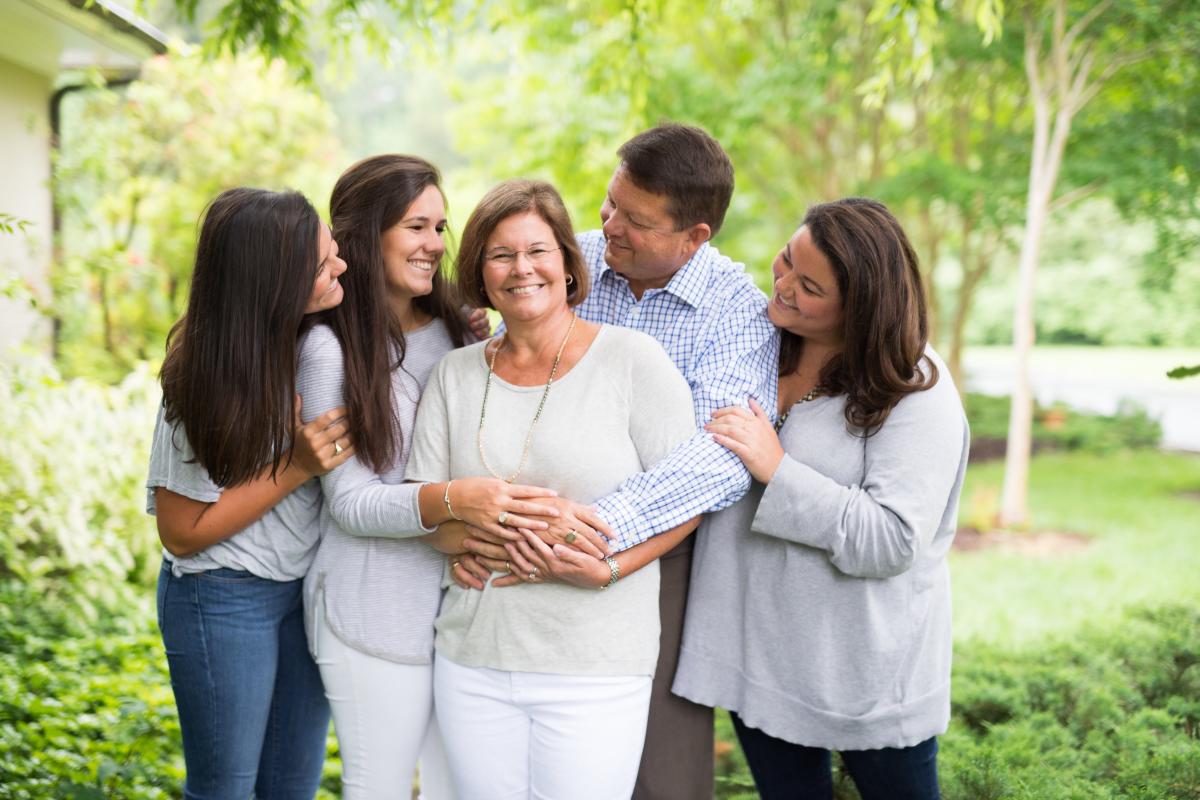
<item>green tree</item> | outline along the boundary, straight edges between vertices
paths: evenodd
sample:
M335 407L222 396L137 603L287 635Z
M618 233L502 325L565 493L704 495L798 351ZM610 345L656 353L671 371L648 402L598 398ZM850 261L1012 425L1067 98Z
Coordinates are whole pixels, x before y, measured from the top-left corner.
M63 258L54 270L55 312L62 323L57 347L68 373L90 372L116 379L138 361L160 357L165 333L184 309L198 219L207 202L221 190L238 185L299 189L321 206L343 159L334 131L334 118L325 104L308 89L298 85L284 64L249 56L206 60L193 50L183 49L145 63L141 78L120 92L94 87L70 110L64 144L54 169L55 197L63 216Z
M1051 214L1082 197L1108 190L1129 210L1155 213L1160 199L1194 208L1197 189L1194 178L1200 165L1194 145L1144 152L1145 164L1123 160L1115 163L1138 175L1135 186L1110 162L1084 161L1085 169L1068 169L1066 158L1075 122L1090 111L1088 145L1096 151L1139 146L1126 138L1131 116L1165 101L1194 105L1199 85L1195 60L1200 44L1200 14L1193 3L1169 1L1116 4L1113 0L1082 4L1053 0L1048 3L1031 3L1021 8L1024 66L1034 122L1013 328L1017 365L1009 427L1000 521L1007 526L1026 523L1033 402L1027 366L1034 342L1034 289L1045 226ZM1148 82L1168 94L1138 95ZM1157 134L1171 141L1184 134L1168 129Z

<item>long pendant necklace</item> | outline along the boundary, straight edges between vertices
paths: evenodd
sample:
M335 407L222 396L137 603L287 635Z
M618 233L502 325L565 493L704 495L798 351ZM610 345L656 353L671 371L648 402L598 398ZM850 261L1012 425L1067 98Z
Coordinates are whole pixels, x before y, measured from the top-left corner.
M545 388L526 437L521 457L516 469L511 475L504 477L493 469L486 458L483 438L488 398L494 372L494 365L499 352L505 342L501 341L494 350L488 364L488 372L482 404L479 425L477 433L477 445L481 462L491 475L508 483L513 483L522 471L528 457L534 429L542 413L566 345L577 322L577 316L573 312L571 322L557 352Z
M779 416L774 427L776 432L780 431L789 416L791 412L791 408L799 404L811 401L825 393L822 386L818 385L812 388L802 397L788 408L788 410Z

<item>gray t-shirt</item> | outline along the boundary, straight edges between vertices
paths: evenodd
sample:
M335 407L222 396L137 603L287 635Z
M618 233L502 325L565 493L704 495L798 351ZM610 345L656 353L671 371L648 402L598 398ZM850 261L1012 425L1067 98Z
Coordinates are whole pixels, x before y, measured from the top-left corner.
M321 478L325 501L321 515L322 542L305 582L305 607L310 646L315 657L318 626L325 624L345 643L360 651L397 663L430 664L433 648L433 623L439 607L444 556L415 538L431 531L422 529L417 498L418 484L403 484L419 397L435 365L454 345L442 320L436 320L407 334L403 366L392 371L391 389L402 445L395 464L379 475L356 456ZM328 326L316 326L301 343L299 379L307 388L302 400L305 422L344 402L344 360L338 340Z
M244 570L264 579L286 581L303 578L315 554L319 536L318 519L321 503L320 484L313 478L293 491L258 520L239 532L191 556L175 557L164 549L164 556L177 576L220 568ZM162 487L177 494L205 503L217 502L223 489L211 480L205 468L198 463L181 425L168 425L164 420L165 408L160 406L153 435L147 483L146 511L156 515L155 488Z
M588 503L615 490L626 477L649 467L694 433L692 398L686 382L657 342L646 334L607 325L571 371L554 382L533 434L528 459L516 482L548 487L577 502ZM585 675L648 675L654 672L659 637L658 566L656 561L604 591L559 584L523 584L511 587L464 590L449 581L437 624L436 648L440 654L461 665L516 671ZM478 454L477 435L487 371L483 342L451 353L438 364L422 398L407 475L410 480L436 481L489 474ZM493 376L483 440L489 464L506 475L516 468L545 385L517 387Z

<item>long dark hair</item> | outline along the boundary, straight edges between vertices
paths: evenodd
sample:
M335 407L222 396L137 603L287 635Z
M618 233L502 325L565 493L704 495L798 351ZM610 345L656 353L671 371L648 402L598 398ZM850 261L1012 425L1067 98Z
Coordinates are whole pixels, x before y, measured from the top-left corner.
M928 339L927 314L917 255L898 221L881 202L865 198L849 198L810 207L802 224L809 229L814 244L832 265L843 301L843 348L821 371L819 384L826 393L846 396L845 415L848 424L868 436L877 431L903 396L932 387L938 380L937 366L924 355ZM804 339L783 330L781 339L780 376L789 374L798 368Z
M380 235L402 219L408 209L428 186L440 187L440 175L434 166L418 157L392 154L367 157L348 168L339 178L331 194L330 209L333 236L348 267L340 279L345 291L345 300L323 318L335 332L343 352L345 368L344 394L357 454L377 472L391 468L399 454L402 434L392 399L391 379L393 370L402 366L406 339L388 301L389 296ZM464 344L467 327L455 289L439 268L433 277L433 289L429 295L413 298L414 307L443 321L456 347Z
M247 482L270 463L273 476L289 446L293 420L298 337L319 266L319 216L305 197L298 193L239 188L220 193L207 208L200 230L187 310L168 335L166 357L160 374L167 422L180 422L197 459L215 483L224 487Z

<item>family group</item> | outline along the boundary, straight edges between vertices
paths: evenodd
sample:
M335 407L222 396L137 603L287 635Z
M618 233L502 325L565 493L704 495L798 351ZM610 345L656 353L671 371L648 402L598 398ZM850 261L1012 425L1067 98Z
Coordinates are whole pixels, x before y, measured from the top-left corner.
M667 122L623 143L594 230L577 234L557 189L542 180L507 180L487 192L466 221L452 266L446 263L447 205L437 168L414 155L374 155L347 168L332 190L328 226L302 194L238 187L215 197L202 216L188 306L169 336L146 491L164 548L156 605L183 737L187 799L312 799L320 782L332 716L346 798L411 798L416 770L424 799L700 800L714 796L713 707L727 709L762 798L832 798L832 752L837 752L864 800L938 797L937 742L950 717L950 587L947 560L966 463L969 431L951 374L927 342L926 298L915 252L897 219L878 201L853 197L812 205L773 259L770 297L713 244L734 193L734 168L720 143L700 128Z

